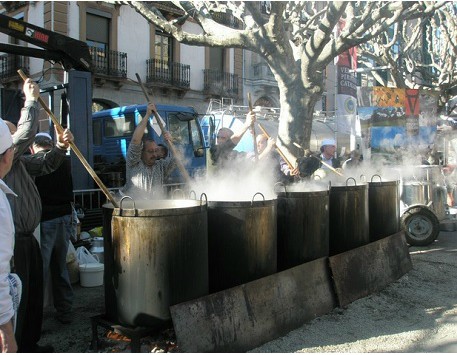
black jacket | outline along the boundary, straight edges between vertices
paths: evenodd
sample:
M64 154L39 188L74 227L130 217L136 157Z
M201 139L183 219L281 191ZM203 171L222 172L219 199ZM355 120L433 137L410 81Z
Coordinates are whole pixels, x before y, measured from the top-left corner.
M47 175L35 178L35 183L38 189L42 203L42 214L41 221L45 221L71 214L72 210L71 204L73 201L73 185L71 173L71 164L67 156L58 169ZM36 154L38 155L45 154L47 151L42 151Z
M315 154L310 156L297 159L299 171L300 171L300 177L308 177L312 175L316 170L322 167L321 154ZM338 158L332 158L332 167L336 169L337 168L341 168L341 164Z

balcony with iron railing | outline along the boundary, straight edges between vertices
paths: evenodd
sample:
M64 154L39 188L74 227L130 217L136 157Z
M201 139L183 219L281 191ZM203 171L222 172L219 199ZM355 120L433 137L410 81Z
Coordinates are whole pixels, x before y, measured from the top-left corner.
M156 59L150 59L146 61L147 67L146 85L151 86L175 89L183 91L190 89L190 65L187 65L175 62L167 61Z
M25 74L29 74L29 58L23 56L11 54L5 54L0 56L0 80L5 81L12 81L20 78L17 72L18 69L22 69Z
M89 46L89 50L92 58L93 66L95 75L102 75L107 77L122 78L127 78L127 53L112 50L102 49L97 47Z
M237 98L239 94L239 82L238 75L220 71L211 69L204 69L204 93L208 95L214 95L218 96L225 97Z

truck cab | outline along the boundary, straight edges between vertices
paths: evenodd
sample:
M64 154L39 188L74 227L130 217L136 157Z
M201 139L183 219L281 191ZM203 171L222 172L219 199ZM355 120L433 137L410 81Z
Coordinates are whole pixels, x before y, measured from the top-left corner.
M94 170L108 187L121 187L125 182L125 164L128 147L135 129L146 112L146 105L132 105L105 110L94 113L92 117L93 145ZM183 165L191 177L205 169L206 163L206 153L202 130L195 111L192 107L165 105L156 105L159 114L165 122L164 127L170 132L176 149L181 152ZM147 128L147 135L159 144L167 145L157 124L152 124L151 118ZM177 168L169 178L168 184L174 184L183 183L183 178Z

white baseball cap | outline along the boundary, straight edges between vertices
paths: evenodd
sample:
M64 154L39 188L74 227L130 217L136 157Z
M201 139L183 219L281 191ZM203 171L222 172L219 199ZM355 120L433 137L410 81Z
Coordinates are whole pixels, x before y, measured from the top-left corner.
M331 145L332 146L336 146L336 141L334 139L330 138L325 138L327 139L323 139L321 146Z
M51 146L51 148L54 144L53 140L49 133L44 132L40 132L35 135L34 144L35 144L42 147L49 146Z
M12 136L10 132L9 128L6 124L3 119L0 118L0 154L1 154L5 153L7 149L8 149L12 146L13 142Z
M36 134L35 138L41 137L46 138L52 141L52 138L50 134L46 132L40 132Z

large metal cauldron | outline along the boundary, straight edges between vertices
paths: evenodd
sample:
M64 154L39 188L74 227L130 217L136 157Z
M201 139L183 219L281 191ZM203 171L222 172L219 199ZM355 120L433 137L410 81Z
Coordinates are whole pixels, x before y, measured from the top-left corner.
M277 227L276 200L265 200L262 194L258 193L253 196L252 201L208 201L208 232L209 288L211 293L219 291L245 283L273 274L277 272ZM264 200L255 200L262 197Z
M112 222L113 282L116 297L118 321L122 324L137 326L157 326L169 321L171 317L169 311L171 305L194 299L208 294L208 244L207 221L207 202L191 200L166 200L140 201L132 204L129 197L126 202L124 197L119 207L113 210Z
M357 184L354 178L348 178L344 185L331 185L329 197L330 204L329 211L329 255L331 256L365 245L369 243L369 217L368 194L368 187L366 183ZM351 180L355 185L349 185Z
M446 216L447 191L443 174L440 166L436 165L423 165L405 168L406 172L404 172L402 178L403 182L402 185L401 200L408 206L419 204L427 205L432 203L430 207L435 214L438 220L443 220Z
M118 278L114 276L114 259L112 238L111 223L114 207L111 203L107 203L102 206L103 218L103 235L104 257L104 276L105 310L105 315L111 322L118 322L117 311L117 305L115 289L118 283Z
M431 189L431 182L426 182L411 181L409 182L404 182L402 185L402 191L401 198L404 203L409 206L416 204L422 204L426 205L428 202L428 197L430 193Z
M297 187L289 187L276 185L276 189L278 197L277 217L278 233L278 270L280 271L329 255L329 192L328 187L324 189L309 191L298 190Z
M396 233L400 230L400 201L399 180L393 181L381 181L381 177L378 175L373 175L370 182L368 184L369 216L370 238L371 242L381 239ZM380 181L372 181L378 179Z

